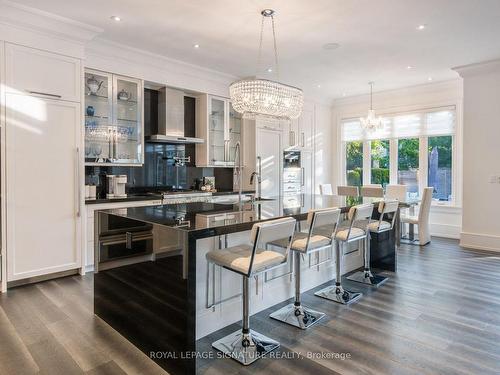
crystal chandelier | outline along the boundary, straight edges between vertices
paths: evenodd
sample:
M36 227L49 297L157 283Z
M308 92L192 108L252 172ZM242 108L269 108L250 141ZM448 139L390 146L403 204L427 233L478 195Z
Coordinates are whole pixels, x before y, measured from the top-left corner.
M361 123L364 130L371 132L373 132L384 127L383 126L382 118L380 117L376 118L375 112L373 108L373 82L369 82L370 88L370 109L368 112L368 116L365 118L360 118Z
M304 97L301 89L275 81L265 79L253 78L246 78L232 83L229 88L232 105L237 112L242 113L244 118L254 118L257 116L263 116L281 119L294 119L299 117L302 111ZM275 64L277 78L279 81L279 74L278 59L274 19L275 11L270 9L266 9L261 12L262 17L260 37L258 68L260 66L260 62L262 51L262 47L264 24L266 17L271 19L274 46Z

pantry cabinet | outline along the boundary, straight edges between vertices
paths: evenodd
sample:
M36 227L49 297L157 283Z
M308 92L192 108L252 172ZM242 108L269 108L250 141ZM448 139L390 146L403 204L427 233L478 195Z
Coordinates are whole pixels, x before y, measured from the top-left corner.
M81 63L79 59L5 42L5 89L1 107L5 117L2 159L5 205L4 221L7 264L7 282L16 282L50 274L80 269L82 263L81 254L81 221L83 174L81 103Z
M115 74L86 69L84 81L85 85L85 103L84 107L85 117L85 165L117 165L142 166L144 157L143 110L143 84L142 80L121 76Z
M205 139L205 143L196 145L196 166L201 167L235 167L236 144L242 140L241 136L242 132L242 118L240 114L234 110L229 99L208 95L202 95L197 98L196 129L196 137Z

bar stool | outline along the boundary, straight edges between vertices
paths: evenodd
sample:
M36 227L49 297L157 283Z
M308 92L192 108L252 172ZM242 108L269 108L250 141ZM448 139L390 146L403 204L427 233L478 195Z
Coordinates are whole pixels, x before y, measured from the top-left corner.
M339 208L329 208L325 209L312 210L308 212L307 221L308 228L307 233L301 232L296 232L290 248L293 254L295 285L295 301L273 313L269 316L272 318L302 329L308 328L325 316L325 314L311 309L301 304L301 290L300 286L301 272L301 256L327 249L332 247L334 238L341 212ZM276 241L269 244L279 247L283 247L287 244Z
M348 226L339 228L336 232L335 236L336 264L336 273L335 284L316 292L315 295L324 298L346 305L356 301L362 296L362 293L345 290L341 283L343 255L342 245L353 242L365 240L368 234L368 226L370 222L373 211L373 203L352 206L348 213ZM367 223L364 229L354 226L354 224L362 221Z
M354 281L374 286L378 286L388 280L388 278L383 276L373 274L370 269L370 233L374 233L379 234L393 230L396 217L396 212L399 206L399 200L387 200L379 202L378 209L380 216L379 221L375 221L368 224L368 235L366 236L364 250L364 271L359 271L346 278L349 280ZM390 222L383 220L386 215L392 213L392 218Z
M215 264L241 275L243 280L243 310L242 329L235 332L213 343L213 347L244 365L248 365L267 353L279 347L278 342L250 329L249 324L249 279L256 275L282 265L287 259L296 222L294 218L282 218L253 225L251 233L251 245L241 245L207 252L206 257L207 261ZM263 245L267 243L281 240L287 244L284 252L268 250Z

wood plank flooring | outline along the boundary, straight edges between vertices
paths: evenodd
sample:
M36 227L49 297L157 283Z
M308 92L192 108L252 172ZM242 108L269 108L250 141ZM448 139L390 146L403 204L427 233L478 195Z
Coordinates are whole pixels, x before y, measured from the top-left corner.
M247 368L230 359L220 359L211 348L211 342L237 329L239 325L232 325L199 341L197 350L209 352L215 357L199 360L198 374L398 374L500 374L500 254L470 251L459 247L457 241L433 238L433 243L423 248L403 244L398 253L398 274L386 273L391 279L378 289L365 287L351 282L345 282L352 289L359 289L365 294L359 302L347 307L313 296L314 289L302 295L304 303L328 315L310 330L302 331L268 318L269 313L285 304L252 316L250 327L281 342L281 347L272 358L263 358ZM158 366L92 313L93 277L89 275L84 277L74 276L12 289L0 297L0 374L65 374L165 374ZM332 352L349 358L330 358Z

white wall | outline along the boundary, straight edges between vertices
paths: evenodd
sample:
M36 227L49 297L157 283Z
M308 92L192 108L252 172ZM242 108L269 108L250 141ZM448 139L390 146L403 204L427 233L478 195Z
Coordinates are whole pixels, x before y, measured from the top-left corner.
M314 182L315 186L314 190L316 194L319 194L319 184L326 183L332 183L333 177L333 161L332 156L334 152L333 133L331 110L329 106L321 104L315 104L315 121L314 142L314 157L315 163L314 170Z
M462 85L461 79L457 78L456 80L434 83L375 93L373 99L373 104L377 115L391 114L416 110L448 106L452 105L456 106L457 120L457 131L455 139L456 152L454 160L456 173L454 177L455 201L454 206L432 206L430 219L432 235L459 239L461 230L462 176ZM332 107L332 120L333 124L332 137L334 148L332 155L332 184L336 186L343 183L344 166L343 162L344 158L340 140L340 123L342 119L366 116L369 104L369 95L362 95L335 100Z
M500 125L498 120L500 116L500 60L477 64L454 69L463 77L464 85L464 139L463 156L464 160L463 169L463 212L461 242L461 246L482 249L500 251L500 221L498 217L500 210L500 184L497 177L495 184L491 182L491 176L500 176Z

